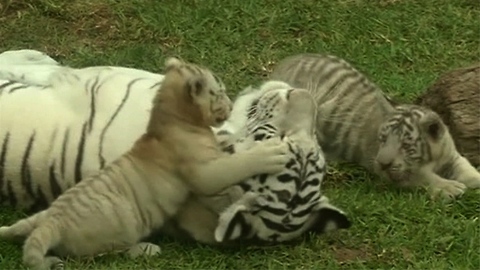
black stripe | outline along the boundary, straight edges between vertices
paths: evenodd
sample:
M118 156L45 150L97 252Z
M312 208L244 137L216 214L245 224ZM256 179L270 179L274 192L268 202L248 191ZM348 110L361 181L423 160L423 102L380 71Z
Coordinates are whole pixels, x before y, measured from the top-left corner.
M17 83L14 81L9 81L0 85L0 90L2 90L8 86Z
M257 99L253 100L248 110L247 118L250 119L254 116L255 116L255 115L257 111L257 107L259 100L260 99Z
M313 204L311 205L307 208L296 213L294 213L290 214L294 217L299 218L303 217L312 213L313 209L318 205L315 204Z
M310 186L314 186L312 187L319 186L320 186L320 179L316 177L311 180L304 182L303 183L301 189L302 191L309 187Z
M261 211L265 211L275 215L281 216L282 215L288 214L288 211L283 208L275 208L271 206L267 205L263 205L265 206L261 206L260 209Z
M25 188L29 196L30 196L35 199L35 196L32 185L31 172L30 173L29 159L35 137L35 131L30 137L25 152L23 156L21 170L21 183L23 187L24 188Z
M250 191L252 188L248 183L244 182L243 182L239 184L238 184L242 189L244 192Z
M278 176L277 175L277 180L281 183L287 183L293 181L297 178L299 177L295 176L294 176L290 174L286 173L282 174Z
M161 86L162 82L163 81L160 81L156 83L151 86L150 89L159 88Z
M281 224L275 222L263 217L260 217L265 226L270 229L277 232L283 233L287 233L295 231L300 229L304 226L303 222L302 224L287 224L289 225Z
M50 187L53 198L54 199L56 199L62 192L62 190L60 186L56 177L55 170L55 164L53 164L50 166L49 175L49 179Z
M286 168L289 169L290 169L297 164L296 160L292 158L292 160L291 158L287 164L286 163Z
M254 140L257 141L261 141L265 139L265 136L268 134L255 134L254 136Z
M90 98L91 98L90 103L90 109L91 107L90 114L88 124L88 130L89 134L91 132L93 127L93 123L95 115L96 110L95 105L95 89L99 81L99 77L97 76L92 86L91 85L90 94L91 95Z
M48 200L47 200L45 195L41 189L39 185L37 188L37 197L34 203L30 208L28 211L30 215L31 214L36 213L44 209L48 206Z
M65 178L65 166L66 154L68 150L67 148L68 144L70 128L69 130L68 127L64 135L64 138L62 146L61 159L61 172L62 178Z
M15 207L17 204L17 199L14 191L12 187L12 182L10 181L8 181L7 185L7 189L9 201L10 206L11 206Z
M235 153L235 149L233 144L227 146L223 148L222 147L222 151L230 154L234 154Z
M233 218L231 219L225 232L224 239L234 240L232 235L235 230L236 225L240 226L240 236L237 238L243 238L248 236L247 234L250 230L249 226L250 227L246 222L245 218L243 216L240 212L237 212Z
M27 85L23 85L21 86L14 87L9 90L9 94L10 94L16 91L22 89L30 87Z
M125 104L128 99L131 89L131 88L135 82L139 81L144 79L140 78L132 81L127 85L127 90L124 97L121 102L117 109L109 120L105 127L104 127L100 136L99 148L98 153L100 164L100 169L102 169L105 165L105 159L102 154L103 150L103 144L106 132L118 114Z
M265 184L266 181L269 175L267 174L260 174L259 176L258 174L258 179L260 183L261 184Z
M2 147L1 151L0 160L0 202L2 202L6 199L6 195L4 193L5 174L6 160L6 156L7 154L9 141L10 133L8 132L3 139Z
M309 193L304 197L302 197L298 194L297 194L292 198L288 204L289 207L291 208L295 208L299 205L304 205L311 202L316 200L320 193L320 191L318 190L314 190Z
M78 150L76 159L75 164L75 170L74 175L75 183L77 183L82 180L82 175L81 170L83 159L84 154L85 142L86 133L87 123L84 123L82 128L82 132L81 137L78 144L77 150Z

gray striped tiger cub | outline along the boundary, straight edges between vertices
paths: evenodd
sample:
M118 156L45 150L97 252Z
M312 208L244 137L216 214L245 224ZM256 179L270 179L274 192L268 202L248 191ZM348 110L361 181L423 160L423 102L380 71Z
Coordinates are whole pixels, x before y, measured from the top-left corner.
M328 198L320 192L320 187L325 171L325 161L320 147L316 141L314 128L316 107L309 93L302 89L295 89L282 82L269 81L263 84L258 89L249 88L238 95L234 103L231 117L216 131L217 137L225 150L231 153L241 153L256 143L276 137L281 137L289 146L289 158L281 172L274 174L261 174L247 179L238 185L232 187L213 197L199 198L200 202L212 211L208 211L199 207L200 203L190 203L183 207L176 221L178 227L186 231L197 241L209 243L233 244L240 240L253 240L270 243L290 241L308 231L321 232L350 227L350 222L343 211L330 204ZM230 199L227 204L217 197L227 195ZM219 213L218 223L207 219L217 219L213 213Z
M284 81L295 87L307 88L311 92L318 104L317 137L328 159L349 161L359 164L401 186L424 186L432 196L442 196L447 199L462 195L467 188L480 188L480 174L456 149L447 127L436 113L428 109L413 105L395 105L382 93L381 89L343 59L331 55L311 54L306 53L288 57L279 62L272 72L270 78Z
M278 173L287 161L287 145L279 140L270 140L256 144L246 151L231 155L224 154L219 147L210 126L219 126L230 115L231 103L220 80L207 69L171 57L165 63L165 78L155 97L146 130L129 151L108 165L98 173L85 179L59 196L47 209L9 226L0 227L0 238L13 238L26 237L23 249L23 263L34 269L46 269L64 266L59 257L45 255L51 248L58 256L91 256L113 251L126 250L133 256L158 254L160 250L158 246L148 243L138 243L141 239L149 235L153 230L161 228L166 220L174 215L191 194L206 195L214 194L249 177L261 173Z

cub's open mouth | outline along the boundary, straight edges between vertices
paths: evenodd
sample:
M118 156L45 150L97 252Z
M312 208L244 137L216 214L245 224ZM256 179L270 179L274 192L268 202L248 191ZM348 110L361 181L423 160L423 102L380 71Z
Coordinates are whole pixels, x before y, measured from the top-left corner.
M216 118L217 123L218 122L222 122L226 120L228 118L224 117L220 117Z

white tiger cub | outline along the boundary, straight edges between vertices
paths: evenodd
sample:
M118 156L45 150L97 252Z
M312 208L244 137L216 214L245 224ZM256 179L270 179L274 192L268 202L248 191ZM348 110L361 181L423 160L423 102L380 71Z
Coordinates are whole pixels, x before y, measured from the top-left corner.
M321 232L350 227L350 221L341 210L328 203L328 198L319 191L325 171L325 162L322 151L315 139L315 104L306 90L292 88L284 82L268 81L257 89L250 87L239 94L235 100L231 116L221 127L216 130L217 137L221 139L225 151L238 153L250 148L255 142L269 139L273 137L282 137L289 145L289 161L284 164L284 169L276 174L260 174L248 179L239 184L211 197L192 197L181 209L166 231L167 234L189 235L195 240L210 244L234 244L244 240L258 240L262 242L280 242L292 240L307 231Z
M244 152L232 155L227 155L221 152L210 126L218 126L230 115L231 103L220 80L207 69L172 58L166 61L166 72L164 80L154 99L150 118L145 132L127 153L108 165L97 174L82 181L58 197L49 208L30 217L21 220L10 226L0 227L0 238L27 237L23 249L23 262L29 267L36 269L48 269L53 266L61 267L61 261L58 257L46 256L47 251L51 249L59 256L90 256L116 250L129 249L135 256L143 249L155 254L161 250L153 244L137 243L143 238L147 236L155 229L161 228L165 221L174 215L192 192L199 195L212 195L248 177L264 172L273 173L280 171L287 160L287 146L279 140L271 140L256 144L250 149Z
M287 82L295 87L306 88L311 92L318 104L317 137L328 159L355 162L381 175L402 186L421 186L427 188L432 196L440 195L446 198L452 198L463 194L466 188L480 188L480 173L463 157L457 151L447 127L436 113L428 109L412 105L395 106L382 92L380 88L344 60L330 55L304 53L288 57L280 61L271 73L270 78Z
M234 153L247 149L253 142L265 140L279 136L289 145L289 151L290 161L286 163L283 171L276 174L262 174L246 180L238 185L245 194L220 214L219 223L215 231L215 239L220 242L244 239L252 239L270 242L281 242L293 240L307 231L324 232L332 230L351 227L351 223L342 211L328 203L328 198L321 193L321 183L325 173L326 165L322 150L318 144L315 134L316 106L312 97L308 91L294 88L282 82L270 81L263 84L257 94L253 91L237 98L251 104L246 112L247 121L244 127L246 134L244 139L239 139L225 148ZM252 100L259 92L261 96ZM245 133L237 129L236 133Z

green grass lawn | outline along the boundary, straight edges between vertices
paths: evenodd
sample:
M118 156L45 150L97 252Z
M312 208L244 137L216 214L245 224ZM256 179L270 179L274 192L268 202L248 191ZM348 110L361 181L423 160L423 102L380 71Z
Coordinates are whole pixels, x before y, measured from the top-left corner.
M409 102L435 80L440 73L478 61L480 54L480 3L476 0L262 0L170 0L166 1L140 0L7 0L0 3L0 51L28 48L44 51L62 63L77 67L92 65L119 65L162 72L164 57L174 55L209 66L224 79L232 96L247 85L256 83L265 78L275 61L292 54L303 52L329 52L347 59L395 98ZM431 201L424 191L399 191L358 168L344 165L331 172L324 183L324 191L336 205L344 209L353 221L352 229L305 239L293 245L223 249L165 239L161 243L163 254L157 258L131 260L119 255L110 255L91 260L69 261L67 268L94 269L325 269L480 269L479 192L470 191L457 201L449 203ZM0 269L21 269L21 246L0 241ZM0 214L0 225L10 224L23 215L2 207Z

